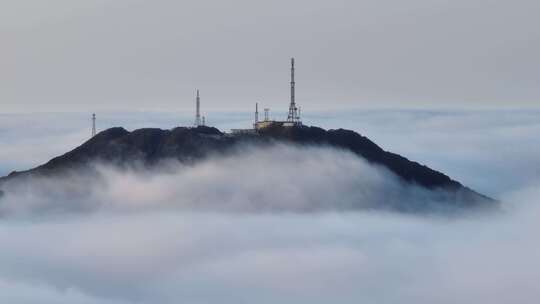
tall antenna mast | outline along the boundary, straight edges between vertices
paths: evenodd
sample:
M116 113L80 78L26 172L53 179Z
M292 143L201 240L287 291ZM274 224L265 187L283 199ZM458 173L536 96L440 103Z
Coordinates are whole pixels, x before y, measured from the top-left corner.
M194 125L197 127L201 125L200 107L200 100L199 91L197 88L196 95L196 114L195 121Z
M288 122L296 122L298 119L297 110L295 102L295 84L294 75L295 71L294 62L294 58L291 58L291 69L290 96L290 102L289 111L287 119Z
M255 116L255 124L259 123L258 122L258 114L259 116L258 107L258 103L256 103Z
M92 136L93 138L96 134L96 114L94 114L96 113L92 114Z

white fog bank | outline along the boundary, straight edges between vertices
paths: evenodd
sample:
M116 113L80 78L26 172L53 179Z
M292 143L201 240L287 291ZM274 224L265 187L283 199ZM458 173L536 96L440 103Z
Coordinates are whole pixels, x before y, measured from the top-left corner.
M185 166L171 161L155 172L121 171L96 164L98 175L76 174L66 178L42 179L12 187L0 201L0 303L82 304L273 303L355 303L394 304L515 303L536 304L540 296L540 243L536 234L540 229L540 180L538 173L537 113L505 112L501 120L499 113L442 113L381 111L315 118L327 127L345 127L359 131L383 147L440 170L481 192L496 193L501 202L500 212L472 213L451 217L401 213L369 208L375 203L403 203L403 197L415 198L405 202L414 204L431 197L413 187L404 187L389 172L342 151L324 148L302 149L278 146L268 150L246 151L240 156L213 158L194 166ZM22 170L38 164L75 146L87 137L85 123L68 121L61 129L46 129L58 119L52 114L45 119L4 119L0 126L0 170ZM108 125L127 125L131 128L153 125L164 127L172 125L174 114L165 116L140 114L109 118ZM366 208L350 208L351 204L359 202Z
M237 303L241 302L274 303L397 303L535 303L540 295L536 285L540 278L540 247L535 233L539 228L538 188L512 195L517 199L504 213L453 219L401 215L396 213L367 212L265 213L235 213L158 210L141 212L75 214L53 217L35 217L31 219L3 219L0 225L0 285L8 287L0 292L0 301L8 303L130 303Z
M133 168L129 169L120 169L103 164L96 164L91 170L72 170L63 175L10 180L3 187L6 196L0 201L0 216L34 214L46 215L67 212L108 211L138 211L168 209L215 212L219 211L238 212L301 212L367 210L372 209L417 212L439 212L452 211L458 204L467 205L473 203L465 200L454 202L449 194L442 189L430 190L405 182L383 166L372 164L350 152L329 147L305 147L293 145L275 144L270 146L260 147L246 145L239 147L232 153L220 156L212 156L189 166L173 160L165 161L156 168L150 169Z

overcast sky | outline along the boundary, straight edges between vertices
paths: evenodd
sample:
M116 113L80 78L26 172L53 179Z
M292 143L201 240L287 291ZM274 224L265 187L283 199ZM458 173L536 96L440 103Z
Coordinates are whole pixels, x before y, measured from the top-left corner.
M238 0L224 1L114 0L30 0L18 1L0 0L0 112L61 110L72 111L124 110L133 109L174 110L191 108L195 89L201 89L204 108L218 110L251 108L256 100L273 109L286 109L288 97L289 59L293 55L297 61L297 100L304 109L398 107L514 107L537 106L540 99L540 34L540 1L530 0L505 1L487 0L371 0L355 1L287 0L259 1Z

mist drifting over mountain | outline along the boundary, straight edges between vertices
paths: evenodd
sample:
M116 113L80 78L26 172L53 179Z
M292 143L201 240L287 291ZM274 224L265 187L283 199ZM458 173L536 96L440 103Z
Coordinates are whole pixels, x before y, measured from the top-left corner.
M538 144L534 140L540 126L531 113L495 113L466 112L462 113L390 112L339 114L317 118L321 125L331 126L336 118L352 129L359 129L388 148L459 177L465 183L502 201L499 212L473 212L460 215L402 213L371 207L381 202L396 201L403 197L425 199L427 194L418 189L403 186L387 170L370 164L347 152L329 148L306 148L277 145L270 149L251 148L239 155L211 158L192 166L175 162L165 163L152 170L120 170L95 163L95 174L76 174L21 184L5 195L0 204L0 301L8 303L233 303L246 302L269 303L352 303L365 302L388 303L509 303L534 303L539 295L535 284L539 279L540 245L537 241L539 206ZM64 130L47 130L50 119L36 119L31 131L19 129L20 119L2 116L2 164L6 171L34 166L59 153L54 149L69 150L88 137L85 127L76 121ZM44 142L55 143L37 159L32 138L39 141L42 136L37 130L43 130ZM139 127L136 117L115 114L117 120L133 128ZM156 113L149 119L164 128L169 116ZM422 134L411 132L405 139L396 129L404 131L429 125ZM379 121L393 117L394 127L381 125ZM360 208L351 208L352 200L366 203ZM499 136L479 136L489 130ZM471 130L465 133L456 125Z
M539 303L540 294L540 198L540 85L540 0L361 0L184 1L156 0L26 0L0 2L0 304L243 304L372 304ZM221 132L237 128L235 135Z

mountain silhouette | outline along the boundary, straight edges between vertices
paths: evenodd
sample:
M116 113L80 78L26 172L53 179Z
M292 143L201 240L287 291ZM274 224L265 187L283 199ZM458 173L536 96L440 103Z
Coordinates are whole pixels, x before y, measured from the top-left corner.
M168 159L175 159L184 163L194 163L216 154L234 153L243 144L266 146L276 143L284 143L305 146L328 146L352 152L372 164L384 167L395 174L403 183L434 191L441 191L445 193L444 204L463 207L494 206L495 201L466 187L444 174L399 155L384 150L367 138L353 131L344 129L326 130L318 127L298 126L292 127L272 126L259 130L258 133L228 134L212 127L201 126L196 128L180 127L169 130L150 128L139 129L130 132L120 127L111 128L101 132L77 148L42 165L26 171L12 173L5 177L0 178L0 190L9 181L13 182L37 176L44 177L60 175L64 172L84 169L97 161L121 167L128 166L136 162L150 167Z

